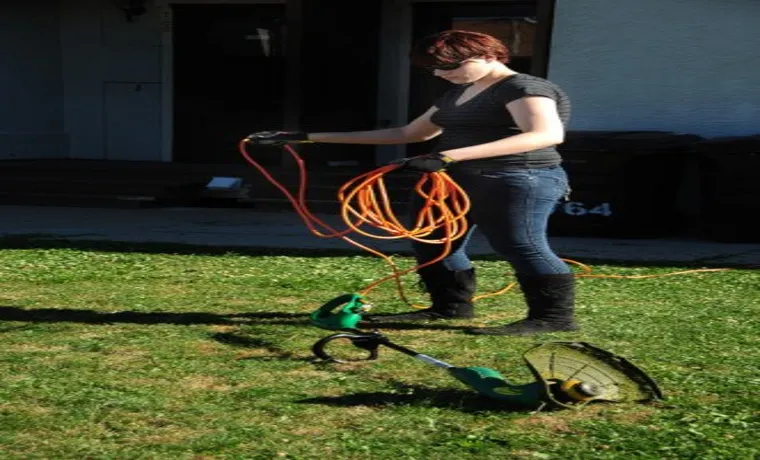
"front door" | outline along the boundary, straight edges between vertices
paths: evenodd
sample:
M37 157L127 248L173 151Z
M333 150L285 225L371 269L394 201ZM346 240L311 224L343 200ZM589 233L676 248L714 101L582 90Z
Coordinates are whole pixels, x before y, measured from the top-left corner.
M531 73L533 55L537 29L537 0L527 1L497 2L429 2L415 3L413 7L413 25L412 36L413 42L427 35L449 29L460 29L486 33L502 39L507 45L511 53L510 67L519 72ZM419 69L412 68L410 75L409 119L413 119L426 111L444 91L451 87L451 83L433 76L430 72ZM407 146L406 155L411 156L428 153L435 140Z
M285 20L286 8L284 4L177 4L173 6L174 28L174 161L186 163L240 163L244 162L238 150L238 141L249 133L262 130L280 129L284 122L283 103L285 88ZM279 165L281 160L280 149L269 148L257 153L256 160L265 165Z
M322 0L302 0L302 25L298 75L296 79L300 94L300 128L310 132L371 130L377 128L377 110L380 34L382 0L365 0L353 2L326 2ZM367 145L313 144L300 148L307 157L307 164L315 168L349 166L367 167L375 165L374 146Z

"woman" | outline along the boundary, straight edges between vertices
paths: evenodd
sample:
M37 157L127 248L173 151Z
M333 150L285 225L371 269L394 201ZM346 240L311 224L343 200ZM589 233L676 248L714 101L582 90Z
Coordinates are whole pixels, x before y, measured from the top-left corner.
M490 35L465 30L448 30L424 38L414 46L410 54L412 64L429 69L433 74L455 84L422 115L403 127L368 131L317 133L287 132L259 132L248 137L251 142L271 145L296 142L367 144L397 144L421 142L436 138L434 153L402 160L401 165L408 170L423 172L446 171L468 194L472 205L468 218L470 233L456 241L450 254L442 261L419 270L419 275L432 300L431 308L408 313L371 317L374 322L473 318L474 313L471 301L475 291L475 271L465 251L469 235L477 226L493 248L511 264L528 306L527 318L507 325L469 329L468 333L491 335L521 335L579 329L574 320L574 277L568 265L553 252L548 243L547 232L548 219L558 203L569 191L568 180L555 146L563 142L570 111L569 98L558 86L544 79L516 72L508 67L509 54L505 44ZM416 261L421 264L440 255L440 249L434 245L414 242ZM411 212L416 216L420 199L413 200Z

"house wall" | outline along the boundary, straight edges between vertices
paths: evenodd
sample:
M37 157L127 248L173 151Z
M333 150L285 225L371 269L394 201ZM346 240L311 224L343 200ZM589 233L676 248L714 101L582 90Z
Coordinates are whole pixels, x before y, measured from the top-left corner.
M564 86L574 102L573 129L616 130L667 130L699 134L705 136L760 134L760 51L760 1L752 0L557 0L548 77Z
M0 2L0 98L0 159L54 158L67 156L67 138L63 129L63 94L61 78L62 71L60 55L59 16L55 1L34 1L13 0Z
M659 129L693 133L709 136L754 134L760 132L760 62L755 58L760 37L756 19L760 17L760 1L748 0L557 0L548 77L564 86L574 101L571 129ZM163 18L157 5L168 1L147 1L148 13L130 23L112 0L7 0L0 3L0 101L0 159L62 158L170 160L165 151L171 132L166 100L170 89L170 76L161 71L167 64ZM386 63L405 58L408 45L410 0L389 0L383 13L388 22L382 32L387 47L380 58ZM406 75L388 70L394 66L383 65L378 118L392 124L406 123ZM396 155L389 149L378 152L381 161Z
M161 18L152 2L147 2L148 13L128 22L123 11L111 0L66 0L61 7L61 32L65 129L71 138L70 158L161 161Z

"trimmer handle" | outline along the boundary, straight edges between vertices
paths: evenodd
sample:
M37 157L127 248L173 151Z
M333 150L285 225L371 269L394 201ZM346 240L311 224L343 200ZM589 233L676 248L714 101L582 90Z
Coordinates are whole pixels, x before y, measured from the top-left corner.
M329 354L326 349L329 342L339 339L348 339L356 347L367 351L370 354L363 360L375 360L378 356L378 349L380 345L387 345L387 339L379 333L373 332L369 333L353 332L339 332L323 338L317 342L312 347L312 351L316 356L324 361L331 362L344 363L349 361L339 359ZM352 361L357 361L362 359L352 359Z
M310 314L310 318L315 325L321 328L331 330L340 330L355 329L357 324L362 320L362 314L370 309L371 305L364 303L360 295L356 294L344 294L329 301Z

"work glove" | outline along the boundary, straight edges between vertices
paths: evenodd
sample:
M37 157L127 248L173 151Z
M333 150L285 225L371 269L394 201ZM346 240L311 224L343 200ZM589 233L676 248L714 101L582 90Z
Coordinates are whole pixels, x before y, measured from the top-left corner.
M253 133L246 137L246 140L250 143L260 145L265 145L280 146L292 143L306 143L311 142L308 138L308 133L297 131L262 131Z
M424 155L400 159L392 161L391 164L399 164L399 170L405 169L411 171L423 173L440 172L446 169L451 164L456 161L438 153L432 153L430 154Z

